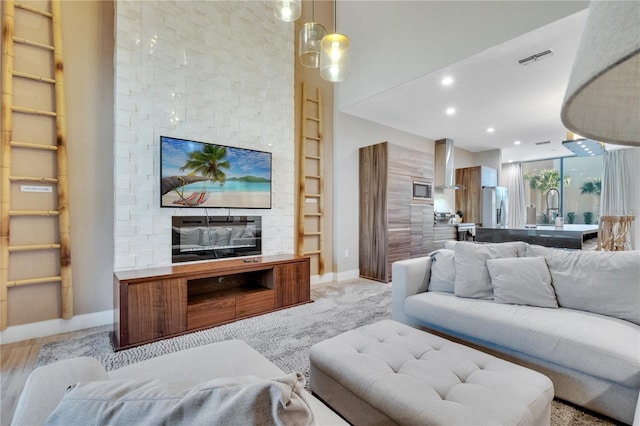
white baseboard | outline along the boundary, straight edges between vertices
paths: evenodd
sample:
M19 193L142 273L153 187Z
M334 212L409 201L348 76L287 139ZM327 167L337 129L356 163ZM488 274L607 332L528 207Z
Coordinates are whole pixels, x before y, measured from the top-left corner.
M49 336L57 334L75 331L109 324L113 324L114 316L113 310L109 310L89 314L77 315L68 320L60 319L50 320L27 324L8 327L6 330L0 332L0 344L6 344L36 338Z
M318 275L312 275L311 278L311 285L320 284L334 281L334 273L326 273L322 276Z
M359 278L359 268L354 270L340 272L336 274L336 281L346 281L355 279Z
M359 278L359 270L350 270L352 271L347 271L335 273L327 273L321 276L319 275L315 275L311 276L311 285L322 284L322 283L333 282L346 281L355 279Z

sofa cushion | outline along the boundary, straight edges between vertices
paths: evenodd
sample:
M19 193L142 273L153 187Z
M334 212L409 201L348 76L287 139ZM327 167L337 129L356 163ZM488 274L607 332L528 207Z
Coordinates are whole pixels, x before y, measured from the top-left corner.
M440 291L452 293L454 292L455 277L455 250L441 249L428 254L431 258L431 274L428 289L430 291Z
M438 292L423 292L407 298L404 305L406 315L417 320L431 328L451 335L482 342L521 353L571 369L582 372L629 387L640 387L640 327L630 322L587 312L569 309L549 309L537 307L501 304L488 300L460 298L450 294Z
M519 257L517 258L488 259L486 262L489 272L494 295L494 301L498 303L516 304L552 308L559 308L551 281L551 277L544 257Z
M314 420L312 412L302 394L304 387L304 377L298 373L294 373L270 380L249 376L217 379L202 383L125 380L82 382L71 385L60 403L47 420L45 424L56 425L83 424L179 424L187 425L204 424L313 424Z
M173 245L180 245L184 246L189 245L199 245L201 237L201 229L197 227L173 227L174 232L173 234L174 238Z
M543 256L548 264L559 306L581 310L623 319L640 325L640 251L607 252L603 251L567 251L532 245L527 250L527 256Z
M489 299L493 299L493 290L488 270L486 264L487 259L514 257L518 257L518 245L510 243L478 244L467 242L458 242L455 246L455 281L454 292L456 296L470 298Z

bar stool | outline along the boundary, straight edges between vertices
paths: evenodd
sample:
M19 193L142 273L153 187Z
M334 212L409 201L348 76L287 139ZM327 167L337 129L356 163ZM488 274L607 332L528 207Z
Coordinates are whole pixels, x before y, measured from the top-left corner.
M631 224L636 217L632 215L607 215L600 217L597 241L597 250L614 251L622 251L629 248L628 236L630 231Z

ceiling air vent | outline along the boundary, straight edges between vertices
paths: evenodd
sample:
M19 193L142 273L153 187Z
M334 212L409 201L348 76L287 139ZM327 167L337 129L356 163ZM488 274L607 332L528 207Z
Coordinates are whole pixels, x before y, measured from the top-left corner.
M545 58L549 57L553 55L553 51L550 49L548 49L543 51L529 56L518 60L519 65L527 65Z
M535 145L544 145L549 144L552 142L550 141L541 141L539 142L535 142Z

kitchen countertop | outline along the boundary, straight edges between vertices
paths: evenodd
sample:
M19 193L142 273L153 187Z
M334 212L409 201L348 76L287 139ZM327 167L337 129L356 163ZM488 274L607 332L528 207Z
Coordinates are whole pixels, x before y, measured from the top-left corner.
M514 230L537 231L541 231L548 232L546 231L561 232L577 232L588 233L597 232L598 228L598 225L574 224L566 224L561 227L556 227L553 225L539 225L535 228L531 228L521 227L515 228L507 227L509 228L499 227L477 227L482 229L505 230Z
M583 240L597 236L598 225L571 224L567 224L562 227L556 227L552 225L539 225L535 228L503 228L493 227L489 228L479 227L476 228L476 241L483 242L490 242L495 243L513 241L523 241L534 244L550 247L574 249L581 249Z

